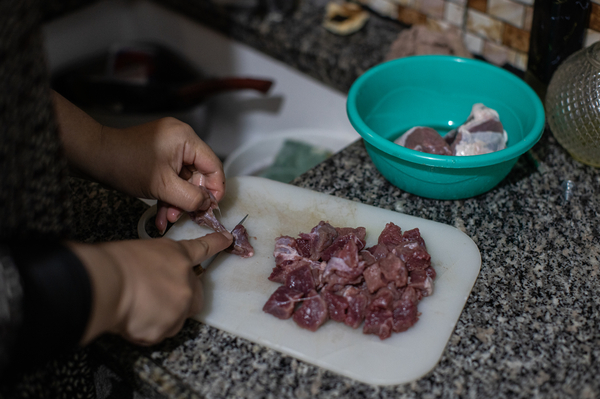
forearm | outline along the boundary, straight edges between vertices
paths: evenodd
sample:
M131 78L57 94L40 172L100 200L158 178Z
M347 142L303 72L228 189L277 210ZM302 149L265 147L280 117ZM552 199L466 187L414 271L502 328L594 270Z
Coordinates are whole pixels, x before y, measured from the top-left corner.
M79 176L98 180L97 172L91 167L101 161L100 157L106 144L103 138L103 126L83 111L56 92L53 92L53 100L59 133L68 163L72 173Z
M80 345L86 345L105 332L117 332L118 320L123 319L123 294L124 278L122 270L117 266L117 262L109 251L105 250L106 244L99 244L93 245L70 242L66 246L77 256L84 266L90 278L93 299L88 323L80 340Z

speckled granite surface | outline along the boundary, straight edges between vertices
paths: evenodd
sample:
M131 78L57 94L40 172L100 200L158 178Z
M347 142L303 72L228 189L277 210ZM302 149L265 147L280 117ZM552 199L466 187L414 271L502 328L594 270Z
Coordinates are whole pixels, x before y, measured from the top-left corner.
M92 346L94 351L125 376L133 379L143 394L149 397L257 398L448 398L452 397L533 398L600 397L600 289L600 170L574 162L547 132L527 156L523 156L506 179L492 191L472 199L456 201L428 200L403 192L386 182L371 163L360 140L291 183L298 186L455 226L471 237L479 247L482 257L481 271L440 362L429 374L417 381L400 386L380 387L369 386L334 374L194 321L189 321L177 336L151 348L135 347L116 337L103 337ZM306 21L297 14L293 23L268 22L265 15L251 15L238 11L222 12L199 0L170 0L171 6L222 30L228 29L232 36L269 52L337 88L346 91L356 75L381 59L396 27L388 21L372 18L366 30L353 38L331 37L316 26L322 12L312 7L317 1L302 2L300 11L310 17ZM84 204L77 212L82 221L92 215L102 228L89 232L88 241L135 237L135 222L144 210L143 204L87 183L76 182L72 186ZM566 179L574 182L572 197L566 202L561 185ZM375 27L381 27L381 37L375 37Z

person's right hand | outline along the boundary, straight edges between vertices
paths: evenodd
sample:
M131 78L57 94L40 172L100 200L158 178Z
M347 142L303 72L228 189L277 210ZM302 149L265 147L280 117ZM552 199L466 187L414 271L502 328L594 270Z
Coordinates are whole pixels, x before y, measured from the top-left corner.
M115 333L134 343L145 345L157 343L167 337L175 335L182 327L187 318L199 312L202 306L203 296L201 281L193 271L193 267L229 246L233 238L216 232L197 239L174 241L166 238L110 242L98 244L89 244L67 243L71 249L83 263L88 271L93 289L93 307L86 331L81 341L84 346L101 334L107 332Z

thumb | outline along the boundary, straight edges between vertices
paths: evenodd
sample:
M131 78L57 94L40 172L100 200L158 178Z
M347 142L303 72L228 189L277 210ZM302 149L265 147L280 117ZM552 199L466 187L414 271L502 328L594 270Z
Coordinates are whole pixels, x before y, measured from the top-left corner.
M204 190L197 186L189 182L182 179L175 175L171 184L167 185L167 189L159 198L164 202L189 212L199 210L206 210L210 205L211 201L208 190Z
M196 239L179 241L186 249L193 263L198 264L230 246L233 241L233 236L228 232L226 231L222 233L212 233Z

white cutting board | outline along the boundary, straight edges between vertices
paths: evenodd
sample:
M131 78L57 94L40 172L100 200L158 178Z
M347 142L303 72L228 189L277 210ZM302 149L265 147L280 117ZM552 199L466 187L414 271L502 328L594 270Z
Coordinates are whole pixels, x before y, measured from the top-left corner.
M248 218L244 223L256 252L253 258L244 259L222 252L212 261L203 277L206 301L203 311L195 317L199 321L321 367L368 384L381 385L401 384L418 379L433 369L441 357L480 270L481 260L478 248L469 237L454 227L261 178L249 177L228 178L226 198L220 203L223 224L231 229L248 213ZM281 320L263 312L262 307L279 284L267 280L274 266L273 248L275 238L285 234L296 238L300 232L308 232L323 219L338 227L365 227L367 231L367 246L373 245L387 222L395 222L403 231L418 227L425 241L437 274L433 295L419 302L420 320L406 332L394 334L383 342L377 336L362 334L362 326L355 330L341 323L329 320L316 333L299 328L292 319ZM184 217L167 232L166 236L178 240L198 237L209 232Z

